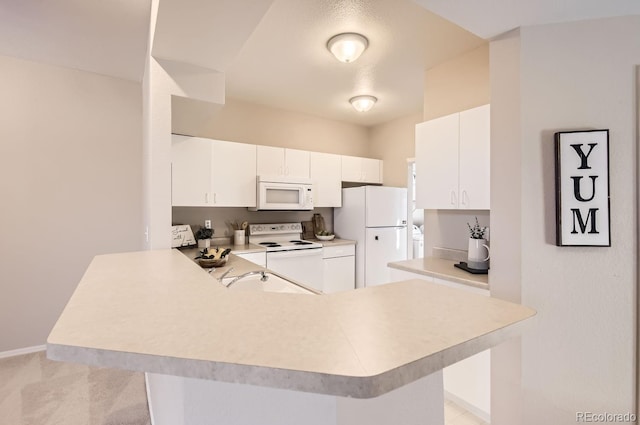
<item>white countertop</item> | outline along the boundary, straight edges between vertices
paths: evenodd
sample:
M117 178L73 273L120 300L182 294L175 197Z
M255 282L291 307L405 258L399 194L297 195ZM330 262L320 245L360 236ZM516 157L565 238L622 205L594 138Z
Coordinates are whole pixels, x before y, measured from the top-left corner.
M185 255L173 249L95 256L48 338L47 354L50 359L102 366L359 398L375 397L406 384L521 333L523 324L536 313L527 307L442 286L414 280L322 296L228 290Z
M488 274L473 274L453 266L459 261L433 257L426 257L415 259L388 263L388 267L424 275L448 280L454 282L471 286L483 289L489 289Z

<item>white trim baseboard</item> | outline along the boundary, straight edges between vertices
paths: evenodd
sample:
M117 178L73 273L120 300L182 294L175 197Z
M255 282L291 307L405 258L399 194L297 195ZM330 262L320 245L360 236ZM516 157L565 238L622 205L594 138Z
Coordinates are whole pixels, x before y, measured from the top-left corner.
M444 393L444 398L450 401L488 423L492 423L491 422L490 414L479 408L467 402L461 398L445 390Z
M0 359L12 357L27 354L38 352L46 350L46 345L38 345L40 346L35 346L22 348L8 351L0 352Z

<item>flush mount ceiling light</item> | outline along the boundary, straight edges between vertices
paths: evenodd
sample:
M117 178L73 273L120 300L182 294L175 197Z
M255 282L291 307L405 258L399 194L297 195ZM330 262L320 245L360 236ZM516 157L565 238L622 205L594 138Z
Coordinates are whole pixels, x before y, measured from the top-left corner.
M349 101L354 108L356 110L360 112L366 112L370 110L374 105L377 101L376 97L369 95L362 95L360 96L356 96L350 99Z
M368 39L361 34L353 33L343 33L333 36L327 43L327 48L339 61L347 63L355 61L364 51L368 46Z

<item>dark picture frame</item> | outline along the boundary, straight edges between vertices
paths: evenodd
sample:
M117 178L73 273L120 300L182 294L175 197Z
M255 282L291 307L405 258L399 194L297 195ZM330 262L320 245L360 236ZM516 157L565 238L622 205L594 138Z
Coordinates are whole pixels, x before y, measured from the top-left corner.
M568 131L555 133L555 147L556 165L555 169L556 201L556 246L611 247L610 208L609 141L609 129L602 130Z

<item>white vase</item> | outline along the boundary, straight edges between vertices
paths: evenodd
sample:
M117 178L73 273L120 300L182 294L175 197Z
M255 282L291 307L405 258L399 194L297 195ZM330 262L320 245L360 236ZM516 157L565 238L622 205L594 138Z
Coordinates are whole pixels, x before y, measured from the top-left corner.
M205 248L209 248L210 246L210 239L199 239L198 242L198 248L204 249Z
M486 239L477 239L469 238L468 251L468 259L467 263L468 267L475 269L482 270L488 269L489 265L490 252L487 243Z

